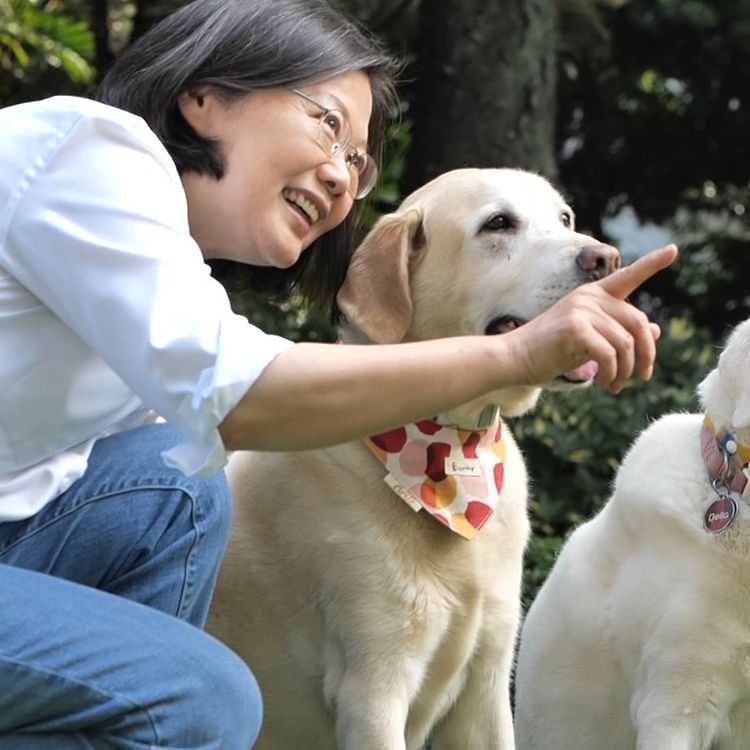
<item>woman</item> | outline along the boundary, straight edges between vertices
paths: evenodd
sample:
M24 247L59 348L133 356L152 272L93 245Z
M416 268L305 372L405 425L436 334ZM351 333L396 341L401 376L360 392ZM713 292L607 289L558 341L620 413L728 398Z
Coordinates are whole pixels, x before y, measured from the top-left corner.
M232 313L224 290L210 275L205 261L228 260L248 265L253 284L276 291L297 287L313 298L329 300L342 279L349 250L353 201L371 190L397 66L364 35L319 0L197 0L165 20L126 51L105 78L95 101L61 97L0 110L0 340L5 362L0 367L0 743L0 749L112 747L248 748L260 729L261 701L252 677L232 654L201 632L230 523L230 504L222 469L228 450L312 448L374 433L452 407L503 385L542 382L590 359L598 361L598 385L616 392L632 374L650 377L658 329L623 299L648 277L674 260L674 248L662 250L603 281L582 288L518 331L502 336L364 348L292 343L263 333ZM438 365L446 375L439 384L422 376ZM384 398L369 400L375 385Z

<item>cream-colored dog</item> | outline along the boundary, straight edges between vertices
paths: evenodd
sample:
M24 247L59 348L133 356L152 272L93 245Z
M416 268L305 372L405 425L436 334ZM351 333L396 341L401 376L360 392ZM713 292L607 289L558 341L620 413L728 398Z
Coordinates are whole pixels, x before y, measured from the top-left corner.
M618 471L613 494L602 511L572 534L528 614L522 632L516 680L518 750L747 750L750 746L750 510L747 504L747 464L750 459L750 320L735 328L715 368L698 387L704 414L674 414L659 419L638 437Z
M233 533L208 628L245 658L258 678L265 700L265 721L258 748L278 750L417 750L431 737L433 750L512 750L513 734L508 691L518 621L522 557L527 535L525 463L508 429L495 417L518 415L534 406L539 390L516 386L450 413L365 441L305 453L235 453L228 467L236 504ZM341 332L344 344L428 339L463 334L502 333L534 317L580 283L604 276L620 263L617 251L573 230L572 211L545 179L519 170L466 170L447 172L410 196L396 213L382 218L357 250L338 300L347 321ZM570 380L587 381L594 371L586 366L568 375ZM424 372L425 379L442 377L439 372Z

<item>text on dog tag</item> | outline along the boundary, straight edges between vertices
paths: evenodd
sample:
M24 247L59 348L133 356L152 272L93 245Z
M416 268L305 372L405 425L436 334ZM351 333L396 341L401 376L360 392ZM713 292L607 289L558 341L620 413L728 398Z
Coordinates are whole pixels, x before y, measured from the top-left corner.
M737 505L734 499L726 495L720 495L718 499L711 503L704 515L704 528L708 531L714 533L719 533L724 531L732 524L737 512Z

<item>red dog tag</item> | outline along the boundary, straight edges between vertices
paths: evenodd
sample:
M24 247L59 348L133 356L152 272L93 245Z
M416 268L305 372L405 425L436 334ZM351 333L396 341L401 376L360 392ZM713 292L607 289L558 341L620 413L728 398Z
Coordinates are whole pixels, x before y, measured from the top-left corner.
M718 499L713 502L708 508L705 513L704 520L704 528L708 531L714 533L724 532L732 523L736 515L737 509L737 505L733 498L722 494Z

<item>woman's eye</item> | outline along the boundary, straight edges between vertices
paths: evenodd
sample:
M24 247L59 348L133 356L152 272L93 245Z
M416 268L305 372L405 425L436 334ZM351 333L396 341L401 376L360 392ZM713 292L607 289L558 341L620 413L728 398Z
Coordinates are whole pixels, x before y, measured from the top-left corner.
M323 120L324 125L329 129L332 136L336 139L340 138L343 132L343 118L341 114L335 110L332 110L325 113Z
M367 156L355 150L352 153L348 154L346 160L350 167L352 167L360 174L364 171L366 164Z

